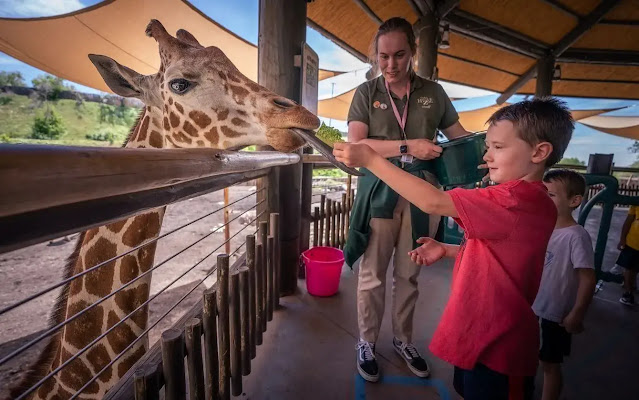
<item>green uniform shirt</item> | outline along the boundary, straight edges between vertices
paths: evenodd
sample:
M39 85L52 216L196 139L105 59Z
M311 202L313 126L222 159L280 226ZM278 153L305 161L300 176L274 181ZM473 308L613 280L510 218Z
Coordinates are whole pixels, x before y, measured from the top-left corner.
M351 267L367 248L370 235L370 218L383 218L392 219L399 195L369 171L361 168L365 175L358 180L358 189L351 216L348 239L344 249L346 263ZM437 83L412 74L411 79L409 106L406 125L406 139L434 139L437 129L445 129L453 125L458 119L457 113L442 87ZM361 121L369 126L368 138L382 140L402 140L401 129L395 116L385 87L384 78L381 76L358 86L349 110L348 121ZM419 245L415 242L419 237L428 236L429 227L428 215L410 204L413 241L413 249ZM398 156L390 159L393 164L412 174L424 179L426 171L431 170L431 162L416 159L412 164L401 165ZM393 98L401 117L407 98L399 99L393 94Z
M405 131L408 139L434 139L437 129L445 129L457 122L459 117L446 93L438 83L425 79L413 73L411 79L409 106ZM386 140L402 140L401 130L390 103L383 76L363 83L358 87L354 96L349 110L348 121L360 121L368 125L369 129L368 138ZM396 105L401 118L406 100L406 95L402 100L391 94Z

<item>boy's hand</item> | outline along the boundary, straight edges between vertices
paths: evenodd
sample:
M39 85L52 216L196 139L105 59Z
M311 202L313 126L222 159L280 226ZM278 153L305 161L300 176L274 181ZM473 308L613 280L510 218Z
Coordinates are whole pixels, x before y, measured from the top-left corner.
M412 261L419 265L430 265L443 258L446 254L446 249L441 243L428 237L421 237L416 242L423 245L408 253Z
M345 164L350 167L367 167L374 157L378 155L371 147L365 144L351 143L339 143L337 141L334 145L333 154L337 160Z
M570 312L563 320L561 325L565 328L567 332L572 334L576 334L580 333L584 331L583 318L579 316L573 312Z

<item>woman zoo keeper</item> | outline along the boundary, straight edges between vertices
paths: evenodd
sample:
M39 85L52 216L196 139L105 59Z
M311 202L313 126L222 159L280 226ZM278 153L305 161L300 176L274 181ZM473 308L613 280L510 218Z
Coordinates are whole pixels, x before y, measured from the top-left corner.
M394 249L392 324L394 347L413 373L420 377L429 376L429 367L412 343L413 315L418 294L417 279L420 269L408 256L408 252L416 247L415 240L421 236L435 236L440 217L426 214L412 206L370 172L362 168L364 176L359 178L357 197L355 201L345 254L346 261L351 267L361 255L357 294L359 337L357 348L358 371L364 379L375 383L379 378L379 370L374 353L385 307L386 272ZM391 18L380 26L373 43L375 59L383 75L358 86L351 104L348 117L348 141L365 143L396 165L433 183L436 179L429 171L429 161L439 156L442 149L433 143L437 129L442 130L449 139L468 134L458 121L458 115L440 84L417 76L412 68L416 45L412 26L403 18Z

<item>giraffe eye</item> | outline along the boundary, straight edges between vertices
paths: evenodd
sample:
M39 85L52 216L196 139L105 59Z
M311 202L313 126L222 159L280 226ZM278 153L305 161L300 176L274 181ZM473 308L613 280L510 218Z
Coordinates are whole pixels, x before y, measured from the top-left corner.
M177 94L182 94L186 93L191 86L190 82L184 79L180 78L170 81L169 85L171 90L171 91Z

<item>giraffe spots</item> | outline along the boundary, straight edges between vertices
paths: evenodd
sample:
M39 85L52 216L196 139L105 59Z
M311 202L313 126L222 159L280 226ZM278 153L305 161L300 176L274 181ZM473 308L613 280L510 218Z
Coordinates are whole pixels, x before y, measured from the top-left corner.
M245 133L238 132L226 126L222 126L221 129L222 133L226 136L231 138L238 137L246 135Z
M104 344L100 342L98 342L86 353L86 357L88 362L92 365L94 371L99 371L103 369L111 360L108 352ZM111 378L112 374L112 369L106 369L105 372L100 375L99 379L104 382L108 382Z
M209 140L210 143L215 146L218 143L219 139L219 135L216 127L214 127L210 130L204 133L204 135L207 140Z
M106 226L109 230L115 233L118 233L123 228L127 221L126 219L115 223L110 224Z
M95 228L86 231L83 243L85 244L90 242L97 234L99 230L99 228Z
M131 342L138 337L126 323L121 323L106 336L109 343L113 351L118 354L122 352ZM108 317L107 324L110 328L120 321L114 311L110 311Z
M148 299L149 293L149 286L146 284L141 284L137 286L117 293L114 297L116 305L118 306L123 313L128 314L132 312L139 307ZM142 330L146 327L147 319L146 307L143 307L129 318L139 326Z
M172 128L176 128L179 125L180 121L179 117L173 112L171 110L170 115L170 123Z
M224 72L220 71L218 71L218 74L223 81L226 81L227 79L227 78Z
M239 83L242 81L234 74L229 74L228 77L229 80L233 82Z
M160 85L160 89L163 90L164 90L164 83L162 79L162 83Z
M244 120L236 117L234 117L231 121L232 124L239 127L246 127L250 126L250 124Z
M251 91L256 93L261 92L263 88L259 85L251 81L246 81L245 84Z
M225 109L218 112L216 112L218 121L222 121L226 120L229 114L229 110L227 109Z
M199 147L203 147L205 146L205 142L201 140L198 140L197 142L197 146Z
M78 390L93 377L91 370L87 367L81 359L75 359L61 371L60 378L65 384L69 388L73 390ZM99 392L99 384L94 380L87 388L83 390L82 394L95 394Z
M191 139L182 132L180 131L176 132L174 132L172 136L179 142L190 144L192 143L192 139Z
M143 346L139 346L132 354L125 358L123 360L118 366L118 370L117 373L120 378L145 354L145 350Z
M165 96L164 91L161 91L161 95L163 102L165 100Z
M154 130L154 131L151 132L149 139L149 144L151 147L158 148L162 148L164 144L163 136L158 132Z
M151 118L151 122L153 127L160 129L162 129L161 120L159 120L156 118Z
M150 112L151 111L151 107L149 106L147 106L146 109L147 112Z
M177 110L179 113L184 114L184 109L181 104L180 104L177 102L175 102L175 106Z
M56 381L55 381L54 377L50 377L52 378L47 379L39 388L37 392L38 396L40 399L44 399L48 398L49 394L53 392L55 388Z
M108 295L111 291L111 286L113 281L115 261L112 261L100 267L84 276L85 286L86 291L90 294L101 297ZM117 248L116 244L111 242L102 236L96 242L87 252L85 256L85 262L87 269L116 256L117 254Z
M150 213L144 214L137 216L127 229L122 238L122 243L127 246L132 247L137 245L147 240L155 237L159 233L161 225L160 217L157 212L152 212Z
M249 91L243 87L239 86L231 85L230 87L233 97L237 104L244 105L244 101L247 96L249 95Z
M139 270L136 256L131 255L127 255L121 259L120 270L120 280L122 284L126 284L135 278L139 275Z
M147 133L150 119L148 115L146 115L139 130L139 140L141 141L145 140Z
M242 116L248 116L248 113L242 110L236 110L236 113Z
M154 242L138 250L139 267L141 272L142 273L147 271L153 266L154 258L157 242Z
M181 146L174 141L171 137L172 136L166 136L165 139L175 148L180 148L183 146Z
M101 334L104 313L103 305L98 305L86 311L87 307L91 305L85 301L81 300L69 305L67 310L69 318L78 313L84 311L80 316L68 323L64 332L64 337L62 340L69 343L73 346L79 349L83 348Z
M169 105L173 105L173 98L171 97L169 97L169 101L168 99Z
M69 298L74 296L78 294L82 291L83 287L83 279L79 278L81 279L76 279L69 283L69 292L68 296ZM77 262L76 260L76 265L82 263L81 258L78 258ZM76 268L75 271L82 271L85 269L81 268Z
M197 129L188 121L185 121L183 125L184 130L190 135L194 137L197 137L198 135Z
M168 118L165 116L163 120L163 126L166 131L168 131L170 130L170 126Z
M207 115L204 113L200 111L194 110L189 113L189 117L195 122L195 124L202 128L204 128L208 126L211 122L211 118Z
M225 140L222 145L222 148L227 148L231 147L231 142L227 140Z

